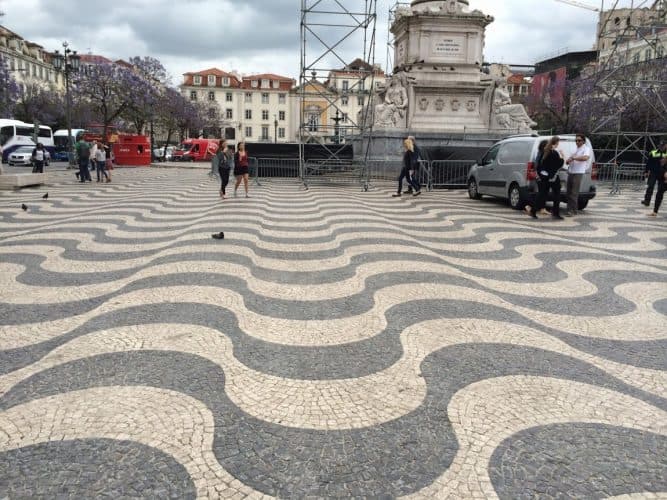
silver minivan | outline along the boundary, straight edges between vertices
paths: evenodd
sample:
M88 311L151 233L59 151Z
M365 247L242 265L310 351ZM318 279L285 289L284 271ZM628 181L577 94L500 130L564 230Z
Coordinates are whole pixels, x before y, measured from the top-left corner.
M519 135L506 138L493 145L470 169L467 182L469 198L478 199L485 195L507 199L513 208L521 209L529 202L533 200L537 191L537 174L535 162L540 141L549 140L552 136ZM595 157L588 137L585 141L592 153L580 189L578 204L578 209L582 211L596 194L596 188L592 179L595 173ZM576 150L575 135L559 135L560 140L558 148L567 159ZM564 165L559 174L561 181L561 201L566 202L567 165Z

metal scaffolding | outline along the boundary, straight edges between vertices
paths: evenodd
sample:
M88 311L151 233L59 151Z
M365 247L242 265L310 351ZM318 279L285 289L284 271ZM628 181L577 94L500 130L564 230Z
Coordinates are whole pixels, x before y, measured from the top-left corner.
M599 26L597 35L598 65L594 74L593 94L604 99L609 106L607 115L599 118L591 129L591 135L597 138L600 149L606 151L605 162L620 162L629 157L645 159L645 152L655 147L667 130L652 130L650 124L658 123L658 117L667 117L667 105L665 98L667 87L664 70L667 60L664 54L665 49L660 38L667 29L667 0L655 0L650 9L644 8L647 0L632 0L630 8L619 9L619 0L612 0L612 7L607 10L601 9ZM640 105L646 109L643 130L627 130L622 123L624 113ZM635 42L643 43L644 54L649 53L657 57L635 57L632 61L628 60L629 44ZM601 60L603 41L611 41L612 45L611 51ZM626 11L624 16L619 15L620 11Z
M367 164L372 130L371 109L371 100L375 85L375 41L377 10L377 0L301 0L301 53L299 87L299 166L300 176L305 186L315 178L333 180L349 179L358 177L362 182L365 177L363 170ZM353 133L363 149L352 162L342 153L346 148L346 131ZM343 97L365 100L359 116L348 116L341 107ZM331 73L343 71L351 75L351 85L345 88L333 86L329 79ZM315 142L321 144L327 153L317 160L308 158L306 144ZM349 60L361 57L361 64L351 65ZM342 127L339 122L344 114L348 122Z

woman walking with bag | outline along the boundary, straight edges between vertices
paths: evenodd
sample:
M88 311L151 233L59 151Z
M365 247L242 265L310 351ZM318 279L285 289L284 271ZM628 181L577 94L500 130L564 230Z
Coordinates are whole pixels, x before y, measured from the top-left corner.
M404 140L404 146L403 165L398 180L398 188L397 193L393 194L392 197L401 197L403 180L405 178L410 186L413 190L413 196L417 196L421 194L420 188L421 187L416 179L415 174L418 168L418 158L415 152L413 142L408 138Z
M221 181L220 196L222 199L226 199L226 188L229 181L230 170L234 167L234 157L233 153L229 147L226 140L225 140L216 154L218 158L218 170Z
M238 145L238 150L234 157L234 174L236 177L236 181L234 191L234 196L236 197L238 187L243 180L244 185L246 199L248 197L249 161L245 146L245 142L241 141Z

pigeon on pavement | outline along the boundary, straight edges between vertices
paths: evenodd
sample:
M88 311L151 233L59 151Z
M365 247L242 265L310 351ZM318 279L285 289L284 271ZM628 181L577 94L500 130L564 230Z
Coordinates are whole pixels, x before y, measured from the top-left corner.
M27 211L28 210L28 206L27 205L23 203L21 206L21 207L23 211Z
M49 192L45 193L42 197L44 199L48 199L49 194L47 193Z

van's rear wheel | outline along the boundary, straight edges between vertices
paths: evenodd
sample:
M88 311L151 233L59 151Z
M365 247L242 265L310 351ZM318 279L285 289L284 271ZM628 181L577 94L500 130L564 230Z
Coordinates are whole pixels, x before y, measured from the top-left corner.
M524 204L518 184L514 183L510 187L508 193L509 202L510 206L514 209L519 210L524 208Z
M472 177L468 182L468 193L470 198L472 199L476 199L478 200L482 198L482 196L478 191L478 186L476 180Z

